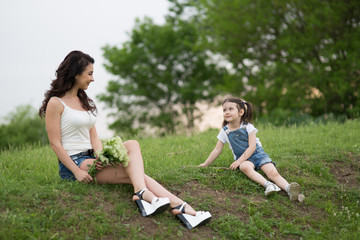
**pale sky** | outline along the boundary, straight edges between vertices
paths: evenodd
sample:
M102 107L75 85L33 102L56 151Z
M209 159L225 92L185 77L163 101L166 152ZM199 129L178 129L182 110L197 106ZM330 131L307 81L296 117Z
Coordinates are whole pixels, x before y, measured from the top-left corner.
M108 137L112 134L107 131L106 123L109 122L101 105L94 96L105 91L108 80L117 78L106 72L103 66L104 60L101 48L107 44L119 46L130 38L128 34L133 28L137 17L141 19L147 16L153 19L156 24L164 24L164 17L168 12L169 4L167 0L59 0L0 0L0 117L0 124L8 113L13 112L17 106L29 104L39 109L44 96L44 92L49 89L51 81L55 76L55 71L66 55L73 50L80 50L90 55L95 59L94 72L95 82L91 84L87 92L89 96L95 100L99 109L99 117L96 125L101 138Z

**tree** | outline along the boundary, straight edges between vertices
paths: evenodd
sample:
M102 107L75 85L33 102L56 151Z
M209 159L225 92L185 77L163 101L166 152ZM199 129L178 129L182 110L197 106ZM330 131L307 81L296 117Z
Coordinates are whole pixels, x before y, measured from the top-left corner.
M107 92L98 96L101 102L105 102L108 107L117 109L112 114L116 120L109 127L119 132L129 131L133 133L149 125L158 129L163 133L174 133L180 124L182 117L186 116L186 127L191 130L194 125L194 121L196 117L196 103L201 100L212 100L217 93L216 87L222 80L226 72L224 68L217 67L207 52L200 48L199 36L196 27L189 22L179 18L168 16L165 25L155 25L151 19L146 18L142 21L138 20L130 35L131 39L123 44L120 48L108 45L103 48L104 56L107 61L105 65L107 71L119 77L119 79L108 82Z
M298 1L292 0L265 0L261 1L241 0L226 1L204 0L189 0L188 3L195 3L203 15L201 23L208 46L214 52L222 55L231 62L235 72L241 75L240 83L229 82L223 86L229 92L238 94L242 93L244 97L259 107L258 111L263 114L278 109L285 109L299 113L305 113L315 116L329 113L344 114L349 118L359 116L360 108L359 88L360 80L360 54L358 50L360 46L360 6L357 0L338 1L326 0L321 1L307 0Z

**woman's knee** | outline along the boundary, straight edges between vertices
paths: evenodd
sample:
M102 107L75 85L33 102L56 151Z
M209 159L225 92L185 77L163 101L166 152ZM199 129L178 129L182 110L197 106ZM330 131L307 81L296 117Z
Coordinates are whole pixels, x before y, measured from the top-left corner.
M125 142L124 143L125 148L129 151L127 152L130 152L134 150L138 150L140 147L139 143L137 142L139 141L133 140L129 140Z

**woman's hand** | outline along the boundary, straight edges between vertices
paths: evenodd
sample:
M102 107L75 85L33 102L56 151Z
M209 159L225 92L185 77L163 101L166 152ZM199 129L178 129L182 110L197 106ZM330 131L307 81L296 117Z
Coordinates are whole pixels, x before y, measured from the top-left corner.
M78 169L80 170L75 173L74 174L75 178L80 182L89 183L92 181L93 181L93 179L88 173L88 172L81 169Z
M103 169L104 166L102 165L101 161L97 161L95 165L96 165L96 169L99 171Z
M203 163L199 165L197 166L199 167L206 167L208 166L204 163Z
M241 163L240 160L237 160L233 162L230 167L231 170L235 170L239 167Z

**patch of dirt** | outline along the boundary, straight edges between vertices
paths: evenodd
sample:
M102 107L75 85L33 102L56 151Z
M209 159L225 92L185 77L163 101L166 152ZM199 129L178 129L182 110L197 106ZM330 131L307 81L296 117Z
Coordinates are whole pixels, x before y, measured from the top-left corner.
M266 196L261 195L249 196L245 194L238 193L234 194L224 191L215 190L201 185L194 181L192 181L182 186L183 191L179 190L172 192L182 199L189 197L193 198L195 200L190 204L197 210L203 210L198 206L206 202L211 206L212 222L213 222L222 217L230 215L238 218L240 222L247 223L249 222L249 215L248 208L250 203L256 205L268 200ZM127 224L140 226L142 227L141 236L146 236L152 239L156 237L159 232L168 232L168 227L161 224L162 221L171 221L170 218L175 218L170 212L170 211L159 216L143 218L140 214L134 215L129 219L122 222L122 224ZM178 222L173 224L178 224L178 232L174 232L169 239L211 239L217 235L216 230L209 227L211 223L189 231L180 221L173 219ZM293 202L293 203L298 215L311 215L311 218L314 219L322 215L311 207L306 206L298 202ZM278 217L276 212L270 217L282 218L281 214ZM279 231L278 229L273 229L276 236ZM287 198L286 193L281 192L283 197ZM248 203L244 203L243 197L247 199Z
M211 213L214 216L221 216L229 214L237 216L240 219L246 221L248 220L248 214L244 212L239 212L238 209L246 207L239 197L239 195L234 195L228 192L224 191L214 190L210 188L205 188L198 185L196 181L192 181L183 187L188 191L177 194L179 198L184 199L188 195L196 199L202 199L207 198L215 200L215 206L212 206ZM259 199L254 198L250 200L252 202L263 201ZM200 204L195 202L193 203L195 210L202 210L195 208L196 204Z
M345 187L352 188L358 188L360 189L359 179L360 173L360 157L355 156L351 153L348 153L347 156L350 161L346 163L342 162L333 162L330 167L330 173L336 178L339 183L344 185Z

